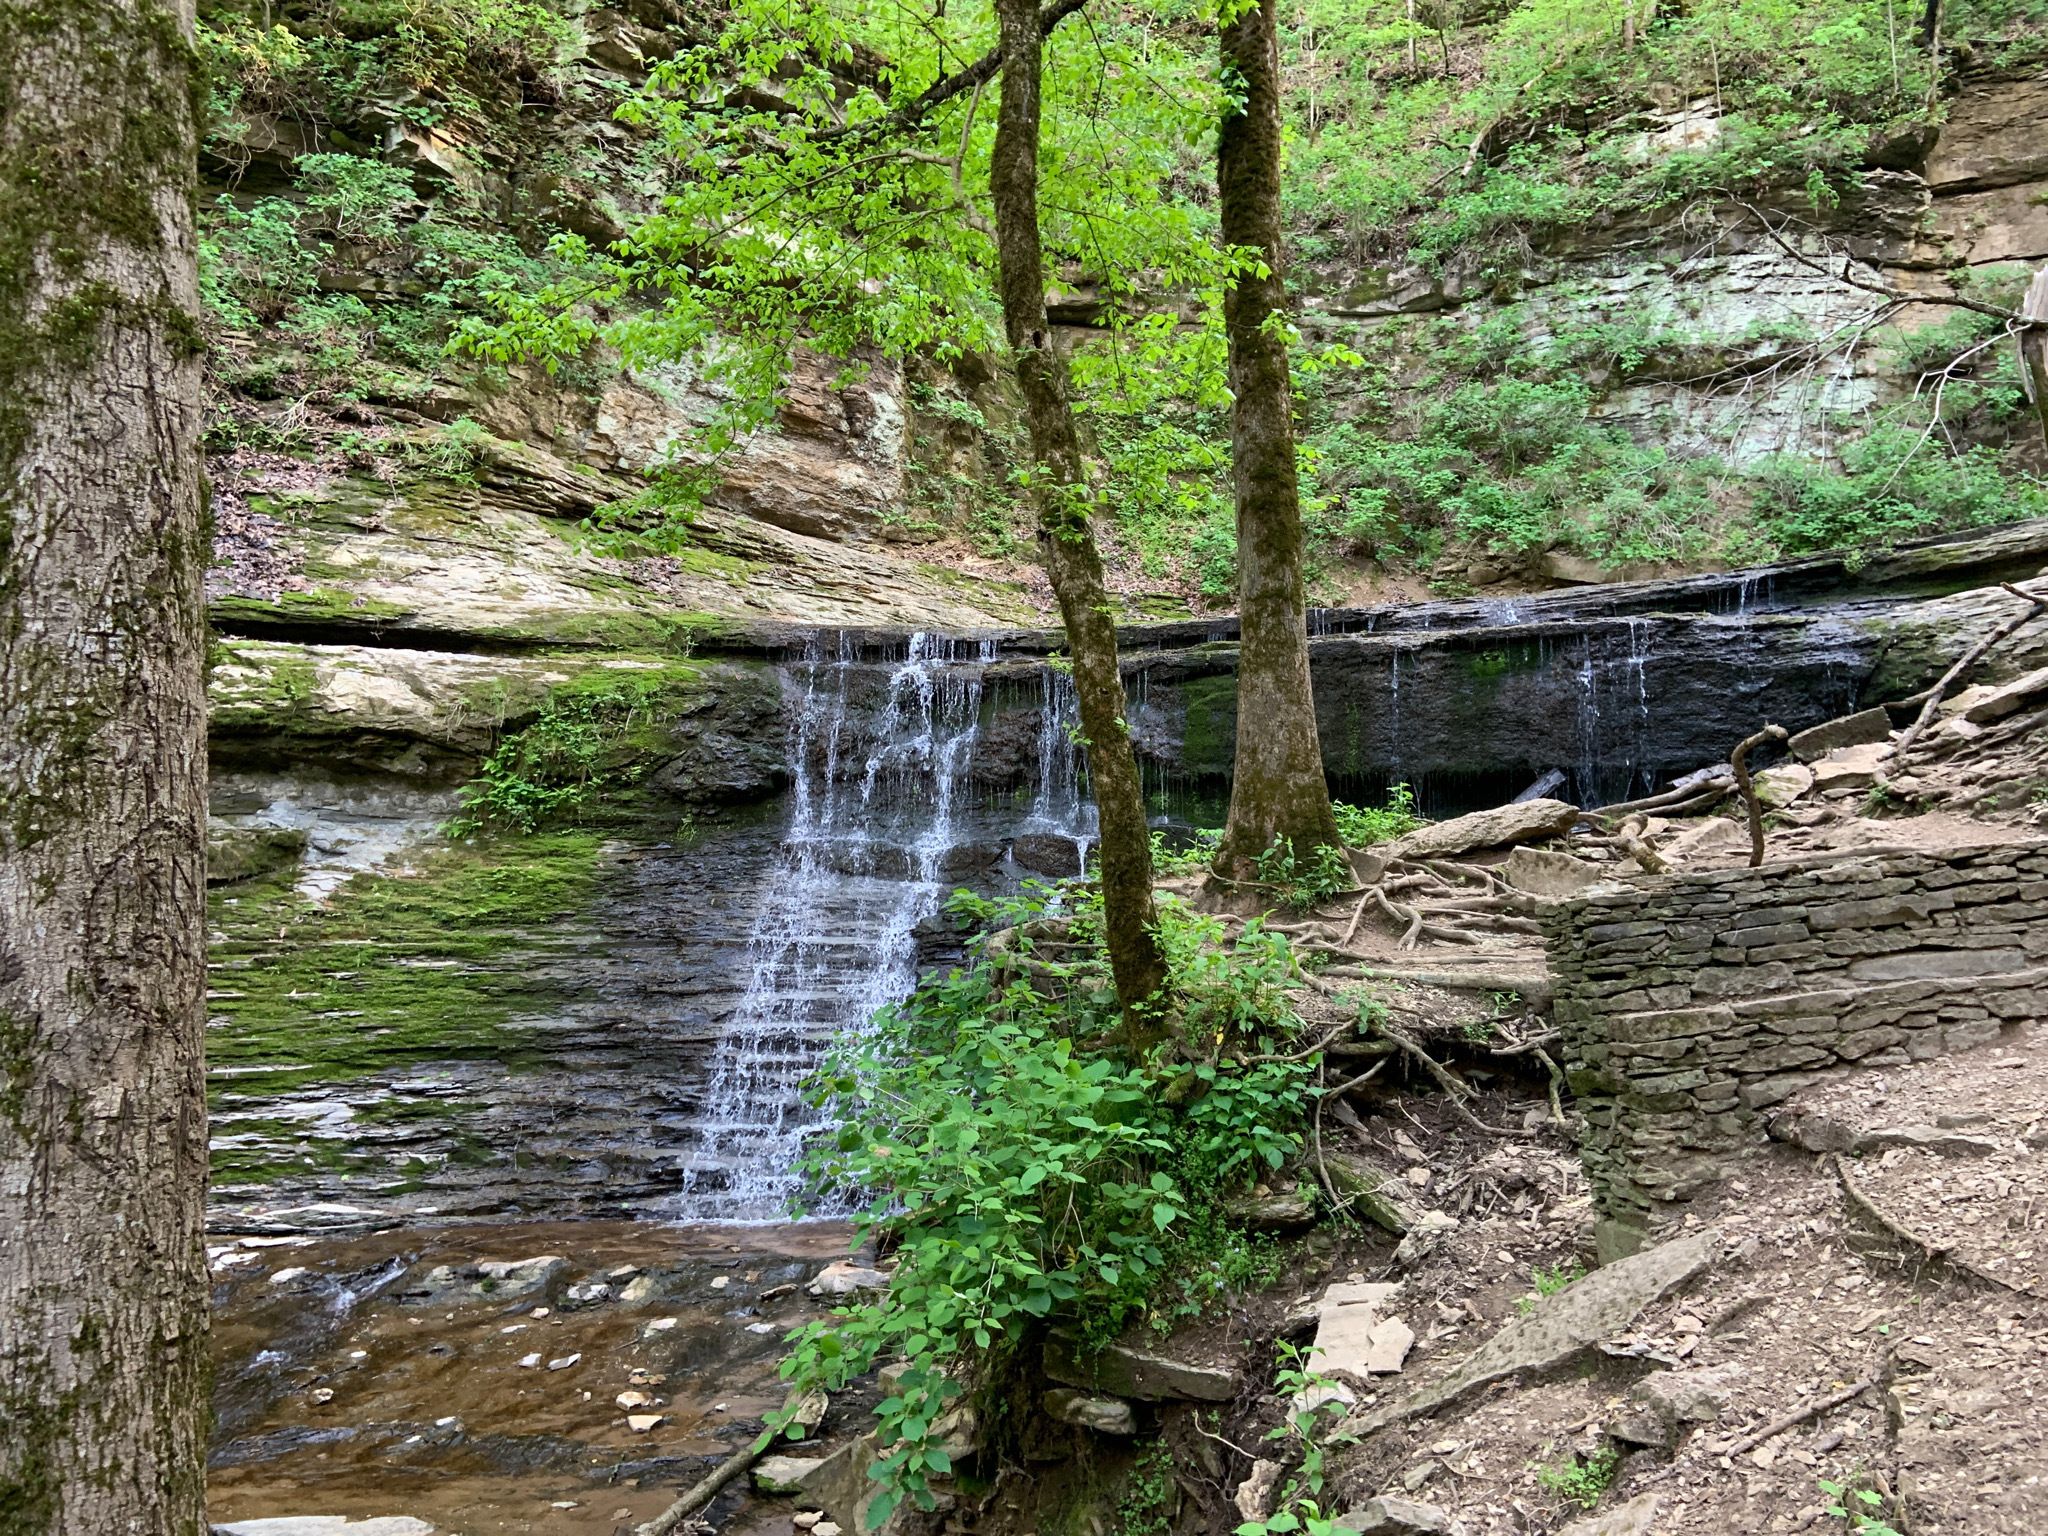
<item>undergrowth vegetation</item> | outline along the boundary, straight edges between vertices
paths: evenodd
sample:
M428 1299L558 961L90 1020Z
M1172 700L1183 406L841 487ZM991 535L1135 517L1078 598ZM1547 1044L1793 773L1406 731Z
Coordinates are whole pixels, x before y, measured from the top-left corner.
M662 758L667 728L681 700L696 688L696 672L683 664L666 664L639 671L601 670L551 689L531 721L503 736L462 791L462 809L448 830L459 837L490 828L532 833L545 827L582 824L593 817L616 817L626 796Z
M1284 992L1294 964L1284 938L1251 923L1232 940L1218 923L1170 901L1161 906L1161 933L1170 957L1180 1047L1134 1057L1106 1048L1120 1020L1101 944L1097 897L1037 887L1000 903L958 893L952 914L983 927L973 960L881 1014L871 1032L842 1040L815 1082L814 1099L841 1127L812 1163L817 1185L869 1192L858 1232L896 1249L894 1280L878 1300L849 1305L795 1333L784 1372L798 1387L835 1389L893 1355L909 1363L880 1411L880 1491L869 1517L877 1524L903 1499L931 1508L928 1479L948 1471L943 1418L970 1371L994 1371L1041 1326L1071 1329L1085 1350L1141 1320L1165 1328L1234 1290L1274 1279L1271 1249L1230 1222L1226 1201L1298 1151L1315 1056L1288 1049L1301 1027Z

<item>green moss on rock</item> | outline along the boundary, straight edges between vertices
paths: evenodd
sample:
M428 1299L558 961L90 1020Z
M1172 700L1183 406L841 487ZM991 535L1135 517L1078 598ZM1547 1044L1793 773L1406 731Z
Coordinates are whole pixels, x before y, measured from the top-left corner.
M215 1104L224 1107L245 1096L270 1097L313 1083L347 1081L406 1062L469 1058L516 1063L536 1048L522 1020L551 1005L548 987L523 971L519 960L547 927L588 907L597 879L601 838L589 832L564 832L510 841L487 840L434 850L403 870L356 876L323 905L301 897L283 872L211 896L213 1008L207 1045Z

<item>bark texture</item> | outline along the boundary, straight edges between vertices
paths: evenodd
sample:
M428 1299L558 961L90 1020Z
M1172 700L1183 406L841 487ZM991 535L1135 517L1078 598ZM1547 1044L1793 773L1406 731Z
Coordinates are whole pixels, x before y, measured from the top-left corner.
M1065 360L1056 350L1046 312L1043 251L1037 205L1043 27L1035 0L998 0L1003 68L997 131L990 170L999 257L999 293L1008 343L1028 422L1041 550L1069 641L1091 784L1100 819L1100 860L1107 944L1120 1003L1135 1025L1148 1017L1166 978L1156 931L1148 823L1126 716L1115 623L1090 518L1092 502L1078 441Z
M1310 683L1303 567L1303 539L1286 338L1280 191L1282 144L1281 90L1274 0L1263 0L1222 29L1222 61L1242 92L1242 109L1224 118L1218 142L1219 210L1224 245L1259 254L1266 271L1241 271L1224 292L1232 423L1241 634L1236 745L1230 808L1216 867L1227 879L1253 878L1259 858L1279 838L1300 854L1339 841L1323 769Z
M208 1347L202 1219L206 1147L202 1062L204 926L203 560L193 190L198 70L191 42L193 0L0 0L0 390L0 1144L0 1536L197 1536L202 1531Z

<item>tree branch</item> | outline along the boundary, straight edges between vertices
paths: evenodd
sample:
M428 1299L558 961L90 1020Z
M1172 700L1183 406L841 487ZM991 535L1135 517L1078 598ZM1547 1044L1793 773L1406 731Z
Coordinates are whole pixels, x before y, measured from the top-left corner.
M912 99L882 115L844 126L826 129L812 136L812 144L824 144L847 138L863 138L879 134L892 134L914 126L938 107L964 93L984 86L999 73L1003 60L1001 48L992 48L962 70L940 78ZM1048 36L1063 20L1083 9L1088 0L1048 0L1039 13L1040 34Z

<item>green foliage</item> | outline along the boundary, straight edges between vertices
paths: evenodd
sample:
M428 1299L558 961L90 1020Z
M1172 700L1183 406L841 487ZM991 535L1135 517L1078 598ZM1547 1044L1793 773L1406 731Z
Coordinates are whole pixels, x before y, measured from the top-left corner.
M562 64L578 32L559 7L534 0L314 0L293 8L288 24L271 21L271 7L261 6L261 22L229 0L211 0L201 8L196 37L210 80L210 150L232 161L241 144L256 139L259 119L277 117L341 127L358 140L373 140L383 111L426 126L454 112L490 132L529 94L548 99L560 91Z
M1272 844L1257 856L1256 867L1260 884L1270 889L1281 905L1291 911L1307 911L1356 884L1343 848L1326 843L1298 853L1293 840L1277 836Z
M1836 1481L1820 1479L1817 1484L1829 1501L1824 1507L1826 1513L1842 1520L1855 1536L1903 1536L1900 1532L1885 1519L1886 1503L1884 1496L1869 1488L1853 1488Z
M1406 783L1390 787L1384 806L1363 807L1340 803L1332 803L1339 831L1347 847L1361 849L1394 839L1425 824L1424 819L1416 812L1413 792Z
M1275 1392L1291 1405L1284 1422L1266 1434L1264 1443L1274 1447L1277 1458L1295 1465L1277 1497L1275 1512L1262 1520L1249 1520L1236 1527L1236 1536L1338 1536L1346 1528L1322 1504L1328 1448L1354 1442L1356 1437L1332 1433L1349 1408L1329 1391L1333 1383L1308 1367L1309 1354L1283 1342L1279 1347L1280 1368L1275 1378Z
M449 336L463 316L476 310L481 292L509 283L535 284L544 269L507 235L475 227L445 201L423 209L416 200L410 172L364 156L324 152L298 158L295 196L261 198L247 204L222 196L202 216L199 256L200 293L215 338L240 343L221 348L216 366L225 385L253 398L279 398L322 390L355 399L410 398L441 368ZM368 298L320 291L322 270L366 261L403 264L417 274L421 293Z
M1538 1467L1535 1474L1538 1484L1551 1493L1583 1508L1592 1508L1613 1482L1619 1468L1620 1454L1613 1446L1606 1446L1583 1459L1575 1457Z
M553 247L566 272L555 284L500 287L493 321L466 324L459 339L475 355L500 362L529 357L556 368L603 340L630 362L688 362L719 388L725 405L689 445L699 454L722 455L774 416L798 341L856 371L865 355L925 355L940 363L1003 345L992 290L995 255L987 178L995 115L983 92L964 93L909 122L890 115L995 39L989 6L850 8L808 0L795 5L744 3L721 11L708 35L661 65L619 115L654 141L662 160L662 205L609 252L565 236ZM1138 285L1188 287L1218 267L1198 209L1172 193L1217 105L1201 69L1169 36L1149 34L1138 17L1109 12L1055 34L1047 51L1041 156L1041 217L1048 267L1084 269L1111 311L1134 310ZM877 80L854 81L842 61L879 56L892 64Z
M1517 1299L1517 1310L1525 1314L1533 1310L1538 1300L1559 1293L1584 1276L1585 1271L1582 1265L1571 1263L1550 1268L1538 1267L1532 1270L1530 1275L1535 1294Z
M1178 847L1170 845L1164 832L1155 829L1151 834L1151 861L1156 873L1163 876L1201 874L1208 870L1221 843L1222 828L1194 830Z
M1115 1536L1168 1536L1174 1488L1172 1451L1163 1440L1142 1449L1125 1481L1117 1502L1114 1531Z
M998 905L960 893L953 911L1007 929L1013 953L1031 960L1035 981L1021 979L985 953L878 1016L871 1033L838 1042L812 1091L842 1128L812 1161L820 1186L870 1190L872 1201L855 1222L862 1238L886 1232L896 1241L897 1267L887 1294L799 1329L783 1373L799 1386L835 1389L892 1352L911 1366L882 1408L875 1523L905 1499L930 1508L929 1477L947 1470L937 1427L951 1392L943 1365L971 1349L997 1361L1039 1320L1068 1319L1099 1341L1155 1308L1188 1308L1216 1289L1218 1267L1247 1273L1243 1252L1216 1254L1224 1194L1297 1151L1309 1061L1234 1065L1236 1054L1265 1055L1300 1027L1279 989L1290 965L1284 940L1253 924L1232 944L1215 922L1164 902L1160 922L1186 1039L1217 1042L1209 1060L1192 1068L1101 1053L1087 1045L1110 1037L1120 1018L1100 941L1098 900L1083 894L1070 923L1083 948L1038 959L1021 924L1044 918L1048 891Z
M462 811L449 828L456 836L491 827L532 833L549 826L577 823L616 808L611 802L637 784L658 759L667 708L692 687L695 675L686 669L652 668L643 673L607 670L587 675L550 692L532 723L506 736L482 762L476 778L462 788Z

